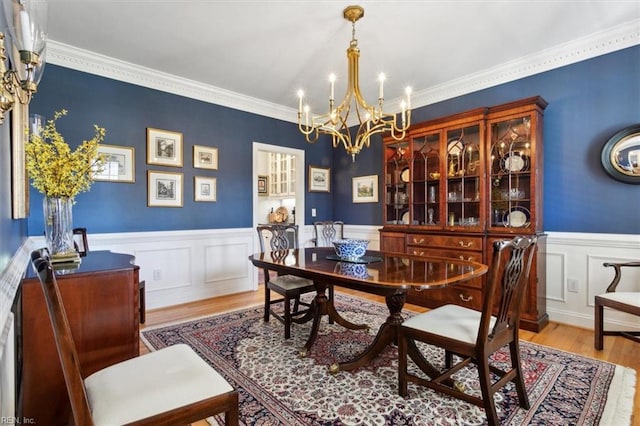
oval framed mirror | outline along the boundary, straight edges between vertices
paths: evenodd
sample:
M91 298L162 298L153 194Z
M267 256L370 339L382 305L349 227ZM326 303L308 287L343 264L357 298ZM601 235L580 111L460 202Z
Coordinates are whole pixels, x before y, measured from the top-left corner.
M640 184L640 124L635 124L619 131L610 138L605 144L602 149L601 156L601 162L603 167L608 174L615 179L626 183L635 184Z

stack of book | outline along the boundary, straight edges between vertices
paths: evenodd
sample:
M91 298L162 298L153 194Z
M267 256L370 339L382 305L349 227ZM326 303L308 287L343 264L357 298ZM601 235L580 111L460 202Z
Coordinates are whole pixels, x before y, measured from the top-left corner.
M81 258L77 252L71 252L73 253L56 254L51 256L50 259L51 264L57 266L62 264L65 265L77 265L81 263Z

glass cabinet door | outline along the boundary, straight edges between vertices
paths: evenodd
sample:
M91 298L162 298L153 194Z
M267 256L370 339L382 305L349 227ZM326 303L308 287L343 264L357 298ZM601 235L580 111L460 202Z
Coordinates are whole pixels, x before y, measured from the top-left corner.
M447 228L460 227L474 231L483 226L482 204L483 192L482 178L484 169L482 162L481 140L482 126L477 124L465 127L446 130L446 207L446 224Z
M442 226L441 216L440 187L441 168L440 132L413 138L412 173L411 223L415 225L423 225L431 227Z
M532 226L533 193L532 178L533 162L532 151L532 115L518 117L489 123L490 159L490 188L489 201L490 227L515 230L527 229Z
M410 194L410 162L411 154L409 141L405 141L395 142L385 143L385 169L384 192L384 220L386 224L410 224L409 204Z

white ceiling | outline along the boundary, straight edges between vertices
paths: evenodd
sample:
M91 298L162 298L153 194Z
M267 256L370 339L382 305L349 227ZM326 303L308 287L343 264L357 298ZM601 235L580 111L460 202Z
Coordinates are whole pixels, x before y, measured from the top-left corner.
M302 87L308 94L313 111L323 113L327 106L328 88L327 76L331 71L337 73L336 98L341 99L347 72L346 50L351 36L351 24L342 17L343 8L352 3L342 1L142 0L49 0L49 36L48 61L101 74L107 68L120 69L122 75L142 69L150 81L158 76L176 78L175 84L191 85L193 92L211 90L218 98L237 97L277 108L282 107L287 117L297 105L296 91ZM365 98L372 103L377 95L376 75L383 70L386 75L385 96L393 106L407 84L414 88L414 107L545 70L640 43L640 1L514 0L473 1L469 0L393 1L357 1L365 10L365 15L355 26L361 52L360 83ZM102 66L90 65L91 61L101 62Z

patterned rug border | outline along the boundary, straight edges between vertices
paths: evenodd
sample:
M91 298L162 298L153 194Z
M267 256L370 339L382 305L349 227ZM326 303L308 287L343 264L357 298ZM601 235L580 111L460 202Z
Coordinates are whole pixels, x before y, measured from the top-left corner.
M635 393L636 379L636 373L634 369L595 358L528 341L521 340L527 344L553 351L573 357L614 366L615 372L611 380L608 394L618 395L615 399L607 398L599 425L631 425ZM261 301L244 307L210 314L206 314L193 318L178 320L141 328L140 333L140 339L151 352L157 350L147 339L144 333L168 327L172 327L235 313L250 311L262 306ZM343 293L337 293L339 297L344 299L374 304L386 308L385 304L381 302ZM405 308L402 314L417 314L417 312Z

